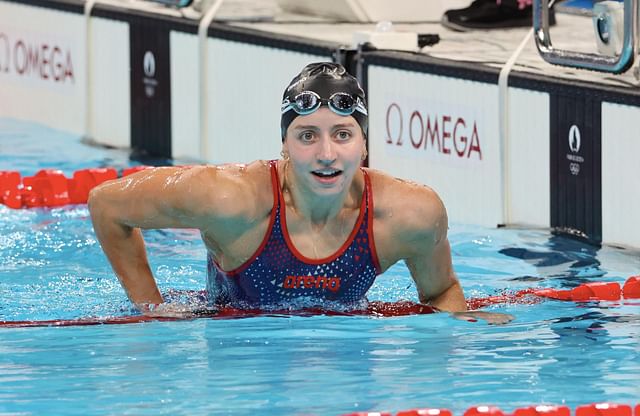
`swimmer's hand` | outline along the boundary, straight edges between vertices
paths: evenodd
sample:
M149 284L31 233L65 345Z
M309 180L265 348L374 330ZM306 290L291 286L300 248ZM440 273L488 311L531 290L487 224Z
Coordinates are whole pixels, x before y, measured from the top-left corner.
M503 325L508 323L515 319L513 315L502 313L497 313L481 311L467 311L463 312L456 312L450 313L454 318L471 322L475 322L479 319L486 321L490 325Z
M177 303L169 303L151 304L145 303L143 304L136 304L137 309L144 315L149 317L168 318L188 319L195 316L194 311L188 305Z

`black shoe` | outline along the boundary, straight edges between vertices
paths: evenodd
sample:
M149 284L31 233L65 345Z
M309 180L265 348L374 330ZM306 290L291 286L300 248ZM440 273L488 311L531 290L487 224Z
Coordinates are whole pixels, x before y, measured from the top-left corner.
M442 25L456 31L467 31L473 29L490 29L505 28L528 27L532 27L532 6L530 5L520 9L517 6L505 5L505 0L499 6L495 0L475 0L471 5L466 8L462 9L449 10L444 13L441 20ZM549 9L549 25L555 25L555 14L553 9Z

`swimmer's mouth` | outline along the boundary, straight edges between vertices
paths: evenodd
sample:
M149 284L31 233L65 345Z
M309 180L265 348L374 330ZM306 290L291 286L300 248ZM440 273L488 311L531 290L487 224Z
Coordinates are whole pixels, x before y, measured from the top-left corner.
M341 175L344 171L333 169L329 170L322 170L312 171L311 173L316 176L322 178L330 178L335 177Z

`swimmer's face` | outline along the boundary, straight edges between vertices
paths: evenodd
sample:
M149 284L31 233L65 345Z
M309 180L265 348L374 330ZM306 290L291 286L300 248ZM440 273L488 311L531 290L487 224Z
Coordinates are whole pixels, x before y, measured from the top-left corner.
M283 150L288 153L297 183L315 193L325 195L336 194L348 189L361 163L365 147L365 143L363 133L357 121L351 116L340 116L324 106L311 114L296 117L287 130Z

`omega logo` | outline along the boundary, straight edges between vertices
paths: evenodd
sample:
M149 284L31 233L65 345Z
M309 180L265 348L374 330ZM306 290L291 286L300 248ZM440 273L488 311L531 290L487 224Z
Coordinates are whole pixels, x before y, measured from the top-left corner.
M68 47L46 40L37 41L20 38L11 39L7 33L0 32L0 73L13 73L19 76L36 78L45 81L63 84L68 83L73 84L75 80L73 61L71 51Z
M386 128L386 144L398 147L405 147L413 151L432 152L451 158L482 160L482 152L477 124L476 120L448 114L432 114L415 110L404 111L398 103L392 103L387 107L385 120Z

